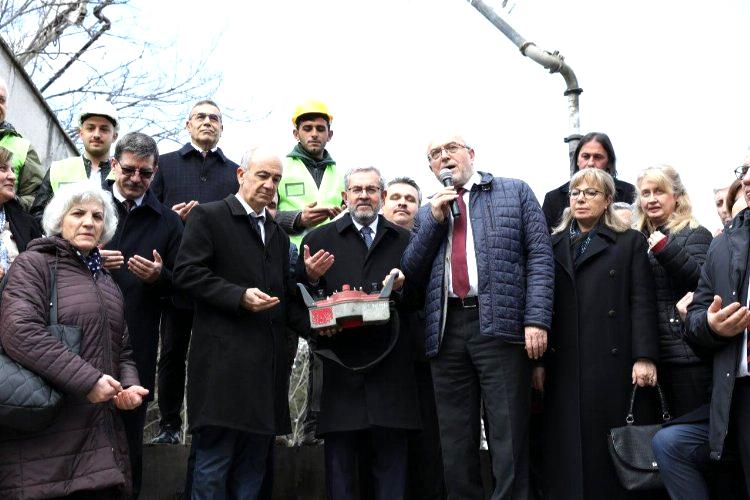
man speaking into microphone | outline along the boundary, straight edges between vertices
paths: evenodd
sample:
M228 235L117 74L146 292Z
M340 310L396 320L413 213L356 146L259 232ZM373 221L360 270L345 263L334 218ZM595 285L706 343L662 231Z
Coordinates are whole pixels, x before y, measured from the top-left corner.
M407 279L426 289L425 310L425 348L427 357L431 358L441 440L446 486L449 498L484 499L479 460L480 398L486 411L494 487L491 499L526 499L530 498L528 440L531 359L539 359L546 349L552 314L554 275L554 261L545 219L540 206L529 186L521 180L497 177L474 169L475 152L460 135L448 135L432 141L426 150L430 169L445 185L420 210L415 221L412 238L402 258L402 269ZM451 176L440 172L447 169Z

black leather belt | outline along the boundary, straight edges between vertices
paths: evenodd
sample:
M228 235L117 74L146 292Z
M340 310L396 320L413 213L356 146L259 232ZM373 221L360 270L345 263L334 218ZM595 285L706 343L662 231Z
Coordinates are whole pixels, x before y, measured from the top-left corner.
M473 309L478 307L478 296L471 296L462 299L455 297L448 297L448 308L465 309Z

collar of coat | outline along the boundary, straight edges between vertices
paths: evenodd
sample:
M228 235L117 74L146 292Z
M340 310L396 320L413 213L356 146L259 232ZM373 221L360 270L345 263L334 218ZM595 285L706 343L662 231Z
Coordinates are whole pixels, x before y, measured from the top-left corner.
M397 232L403 229L390 222L381 215L383 214L378 214L378 221L377 232L371 248L374 247L375 243L380 240L387 231L393 231ZM341 234L349 228L351 227L355 232L358 232L355 227L350 214L346 212L345 214L333 222L332 222L335 226L338 233Z
M252 222L246 210L237 198L235 194L230 194L223 200L228 205L232 216L239 217L245 220L249 226ZM264 231L265 229L265 245L268 245L277 229L278 223L277 223L266 209L265 214ZM254 231L253 234L256 234L259 239L260 235Z
M186 143L179 151L180 156L184 158L191 154L200 157L200 154L191 143ZM217 147L215 153L220 159L224 163L228 163L228 160L221 149ZM208 153L211 154L211 152Z
M170 209L161 203L152 192L151 189L147 189L144 195L143 201L140 206L144 206L148 207L158 214L163 215L164 212ZM112 192L114 188L114 180L110 179L111 180L107 180L107 191ZM113 201L115 199L113 193Z

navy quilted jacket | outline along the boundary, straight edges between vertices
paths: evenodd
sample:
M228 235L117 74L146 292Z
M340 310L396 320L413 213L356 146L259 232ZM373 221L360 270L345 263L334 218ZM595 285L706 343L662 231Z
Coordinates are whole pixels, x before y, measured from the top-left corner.
M550 331L554 285L554 263L548 230L542 210L529 186L523 181L505 178L495 178L490 174L480 172L481 181L472 187L469 202L470 220L473 233L477 264L480 324L480 333L487 336L500 337L510 342L524 343L523 326L536 326ZM402 268L407 278L426 288L425 309L425 350L428 357L436 357L444 327L447 296L446 265L450 260L450 222L438 223L432 215L429 204L421 208L416 218L411 240L402 260Z

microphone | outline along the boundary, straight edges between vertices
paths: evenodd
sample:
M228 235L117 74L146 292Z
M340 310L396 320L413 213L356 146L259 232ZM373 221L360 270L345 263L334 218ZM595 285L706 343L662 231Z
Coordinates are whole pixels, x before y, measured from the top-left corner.
M452 173L450 169L446 168L440 170L439 175L439 179L444 186L448 187L453 185ZM460 217L460 211L457 201L453 200L450 205L450 210L453 217L454 218Z

